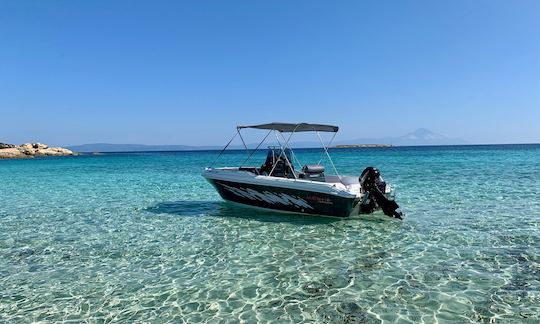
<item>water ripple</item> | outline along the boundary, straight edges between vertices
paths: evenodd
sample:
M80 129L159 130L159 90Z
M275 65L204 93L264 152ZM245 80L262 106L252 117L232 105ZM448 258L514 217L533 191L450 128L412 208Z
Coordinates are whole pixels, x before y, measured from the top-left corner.
M357 219L344 220L256 211L222 202L213 190L199 175L200 169L215 157L210 153L125 154L25 161L0 161L0 195L5 203L0 206L0 322L115 321L234 322L276 322L358 323L385 322L485 322L500 320L504 322L539 321L540 307L540 179L539 148L526 147L515 149L466 149L450 148L337 151L338 166L346 173L359 173L362 165L377 164L387 179L397 184L399 200L408 218L402 222ZM306 150L298 156L307 159L318 154ZM225 163L245 156L228 153Z

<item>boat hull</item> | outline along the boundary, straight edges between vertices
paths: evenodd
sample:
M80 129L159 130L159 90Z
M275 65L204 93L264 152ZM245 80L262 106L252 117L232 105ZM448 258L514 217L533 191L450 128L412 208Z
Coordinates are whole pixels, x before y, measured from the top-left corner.
M342 217L347 217L351 215L358 202L354 197L346 197L320 192L271 186L259 184L238 182L207 178L207 179L216 189L223 199L237 203L263 208L296 213Z

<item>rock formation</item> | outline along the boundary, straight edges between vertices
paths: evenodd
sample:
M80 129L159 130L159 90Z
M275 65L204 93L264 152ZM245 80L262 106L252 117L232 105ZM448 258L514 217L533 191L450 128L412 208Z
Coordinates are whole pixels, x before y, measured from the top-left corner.
M0 149L11 148L15 148L16 146L17 145L10 144L0 143Z
M17 146L18 145L0 143L0 158L25 158L37 156L64 156L75 155L77 154L68 149L57 147L50 147L44 144L40 143L27 143Z

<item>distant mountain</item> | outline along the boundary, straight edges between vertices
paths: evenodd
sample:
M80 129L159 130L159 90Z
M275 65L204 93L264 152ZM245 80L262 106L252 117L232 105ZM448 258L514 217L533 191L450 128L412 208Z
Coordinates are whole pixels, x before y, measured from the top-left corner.
M467 144L467 142L458 138L452 138L436 133L424 128L420 128L412 132L398 137L370 138L337 141L331 145L377 144L390 144L396 146L445 145L452 145ZM77 152L130 152L153 151L177 151L200 150L211 150L222 149L222 146L200 146L178 145L153 145L131 144L118 144L97 143L93 144L87 144L72 146L68 146L68 149ZM293 147L300 148L320 147L320 142L312 141L314 142L298 142L294 143ZM229 149L243 149L243 145L231 145ZM252 149L256 147L258 143L256 144L247 144L248 148ZM269 145L275 145L278 143L268 143L260 148L263 148Z
M199 146L177 145L154 145L132 144L121 144L99 143L94 143L90 144L67 146L71 151L84 153L101 152L146 152L169 151L186 151L209 150L221 150L224 146ZM315 142L299 142L293 147L302 148L306 147L308 148L319 147L321 143ZM244 149L244 145L230 145L227 149L233 149L240 150ZM250 149L255 149L259 143L246 143L247 147ZM261 145L261 148L265 149L269 146L278 146L277 143L270 142L265 145Z
M419 129L407 134L400 137L400 139L405 140L417 140L424 141L439 140L443 140L447 139L445 136L435 133L427 129L423 128L419 128Z

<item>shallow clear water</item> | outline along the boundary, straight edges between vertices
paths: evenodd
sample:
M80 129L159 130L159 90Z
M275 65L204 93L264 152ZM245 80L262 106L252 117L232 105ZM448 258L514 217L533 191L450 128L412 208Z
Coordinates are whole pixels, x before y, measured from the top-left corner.
M182 320L186 322L293 321L345 323L378 322L488 321L494 319L537 322L540 318L540 145L333 150L335 161L341 173L356 175L367 165L379 166L386 180L396 185L398 200L407 217L403 222L324 218L265 212L231 205L222 201L200 175L201 170L215 159L217 152L193 152L126 154L0 161L0 322L23 321L57 321ZM246 157L244 152L231 152L222 157L221 164L234 164ZM319 152L304 150L296 153L302 162L317 162ZM258 165L264 158L262 152L256 158Z

